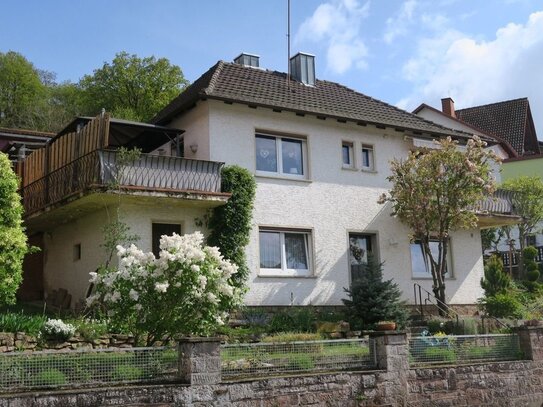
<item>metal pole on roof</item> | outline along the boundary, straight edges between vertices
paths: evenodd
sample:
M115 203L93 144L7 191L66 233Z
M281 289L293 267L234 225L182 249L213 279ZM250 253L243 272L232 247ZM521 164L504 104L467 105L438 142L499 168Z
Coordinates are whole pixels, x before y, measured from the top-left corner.
M291 74L290 69L290 0L287 0L287 9L288 7L287 14L287 54L288 52L287 61L287 88L290 89L290 78Z

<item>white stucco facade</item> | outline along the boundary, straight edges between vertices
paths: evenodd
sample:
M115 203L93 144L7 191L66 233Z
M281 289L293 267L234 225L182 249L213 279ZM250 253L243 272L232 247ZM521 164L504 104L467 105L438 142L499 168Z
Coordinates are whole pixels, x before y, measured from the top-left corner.
M412 139L392 130L379 129L373 126L360 126L353 123L341 123L332 119L322 120L312 116L300 116L290 112L275 112L270 109L254 108L238 104L227 104L217 101L201 102L186 114L175 119L170 125L185 129L185 152L187 157L223 161L228 165L236 164L246 168L256 176L257 190L250 243L247 248L248 265L251 272L246 303L250 305L341 305L345 295L344 288L350 285L349 254L349 233L373 234L377 247L373 248L384 265L385 278L393 278L401 287L405 301L413 302L413 283L418 283L430 291L432 278L414 278L412 274L409 230L390 214L389 208L377 203L378 196L390 187L386 178L390 173L389 162L393 157L405 157L414 144ZM265 276L260 271L259 229L269 227L284 230L308 230L311 237L311 274L303 277ZM473 304L482 294L479 282L483 271L479 230L456 232L451 238L451 259L454 277L447 281L448 300L454 304ZM306 147L307 179L294 179L283 176L263 176L256 170L255 133L261 133L303 139ZM375 171L365 171L360 169L362 144L374 146ZM341 147L344 141L353 145L355 169L342 167ZM194 143L204 147L193 154L187 146ZM194 116L200 118L197 127L193 120ZM208 120L200 120L207 113Z

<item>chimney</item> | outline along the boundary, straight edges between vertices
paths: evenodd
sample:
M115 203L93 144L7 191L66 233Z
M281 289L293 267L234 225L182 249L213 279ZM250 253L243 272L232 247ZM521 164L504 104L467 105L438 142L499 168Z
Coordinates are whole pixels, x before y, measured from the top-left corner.
M234 60L235 63L240 65L254 67L259 67L259 56L257 55L252 54L243 52L237 57Z
M443 98L441 99L442 105L442 112L454 118L456 118L455 110L454 105L454 101L452 98L448 97L447 98Z
M315 68L314 55L299 52L294 56L290 60L290 70L292 78L306 85L315 86Z

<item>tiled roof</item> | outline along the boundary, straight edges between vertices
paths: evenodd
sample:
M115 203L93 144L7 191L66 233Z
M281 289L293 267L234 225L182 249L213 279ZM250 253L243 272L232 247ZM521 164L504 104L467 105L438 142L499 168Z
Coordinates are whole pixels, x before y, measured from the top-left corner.
M333 82L317 80L315 86L308 86L292 80L288 87L285 73L260 69L220 61L205 73L152 119L152 123L165 124L184 110L194 105L198 99L213 99L284 110L369 124L389 126L398 129L432 134L447 135L458 138L470 138L471 134L447 128L341 85Z
M52 137L56 134L54 133L24 129L8 128L0 127L0 133L4 134L23 135L43 137Z
M506 101L480 106L456 110L456 114L457 118L478 128L488 133L502 138L509 142L520 155L524 152L526 142L525 138L529 107L528 98L521 98L519 99Z

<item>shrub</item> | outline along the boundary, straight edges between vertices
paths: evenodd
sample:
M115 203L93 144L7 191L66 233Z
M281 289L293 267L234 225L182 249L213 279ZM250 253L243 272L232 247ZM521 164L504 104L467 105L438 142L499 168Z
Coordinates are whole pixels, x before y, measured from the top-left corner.
M496 255L492 255L487 261L484 268L484 276L481 280L481 286L485 292L485 296L493 296L497 294L505 294L510 287L511 281L509 275L504 272L503 262L500 257Z
M13 170L7 155L0 151L0 306L15 303L15 295L22 281L22 266L24 255L30 251L27 245L27 240L22 223L23 208L21 204L21 198L17 191L18 187L18 180Z
M78 319L70 322L75 326L77 332L87 341L92 341L108 333L108 327L106 323L101 321L89 319Z
M143 377L143 370L135 366L129 365L121 365L114 368L112 375L112 379L118 381L135 381Z
M487 314L490 316L498 318L522 318L522 305L513 293L506 294L497 294L497 295L484 298L483 303L483 307Z
M323 339L321 335L317 333L305 333L287 332L284 333L267 336L262 339L262 342L286 342L307 341L317 341Z
M443 346L435 346L431 347L427 347L424 351L424 355L425 361L454 363L457 359L457 355L453 350Z
M35 377L33 381L35 386L59 386L63 385L67 382L66 375L61 371L57 369L50 369L39 372Z
M273 315L268 326L268 328L271 333L278 332L292 331L297 332L315 332L316 315L312 307L292 307L287 310L281 311Z
M350 315L351 325L366 328L372 327L379 321L390 320L396 322L397 326L403 328L407 320L407 311L404 303L400 300L401 296L401 292L397 285L391 280L383 281L382 271L383 263L379 263L370 255L367 264L361 264L362 268L361 277L354 280L350 289L344 289L348 294L351 299L344 299L343 301L348 310L346 315Z
M89 304L97 303L101 304L114 324L126 327L137 339L147 333L147 346L176 334L193 335L209 335L215 333L218 327L224 324L230 312L241 304L243 289L235 286L232 279L237 272L237 266L224 259L217 247L203 246L203 235L199 232L182 236L176 235L160 237L160 256L156 259L153 253L144 253L133 244L127 248L118 245L119 267L101 270L100 274L91 273L91 282L96 283L96 293L87 300Z
M529 246L524 249L522 254L523 256L523 260L526 278L531 282L535 282L539 279L540 275L537 264L536 259L538 252L536 248L532 246Z
M233 283L239 288L243 287L248 276L249 272L246 262L245 253L245 248L249 242L249 235L252 227L251 222L254 199L256 191L256 183L253 176L247 169L237 166L223 167L221 190L232 194L226 205L219 206L214 209L209 220L210 233L206 243L210 245L219 247L224 257L238 265L239 271L233 278Z
M75 334L76 328L72 324L66 323L59 319L48 319L43 326L42 332L47 336L52 337L58 339L65 340L71 337Z
M308 333L298 333L289 332L270 336L262 338L262 342L273 344L265 348L272 352L277 352L279 353L286 352L307 353L318 354L323 352L324 348L322 343L315 343L314 341L322 340L322 336L320 334ZM294 342L307 342L305 343L292 343Z

